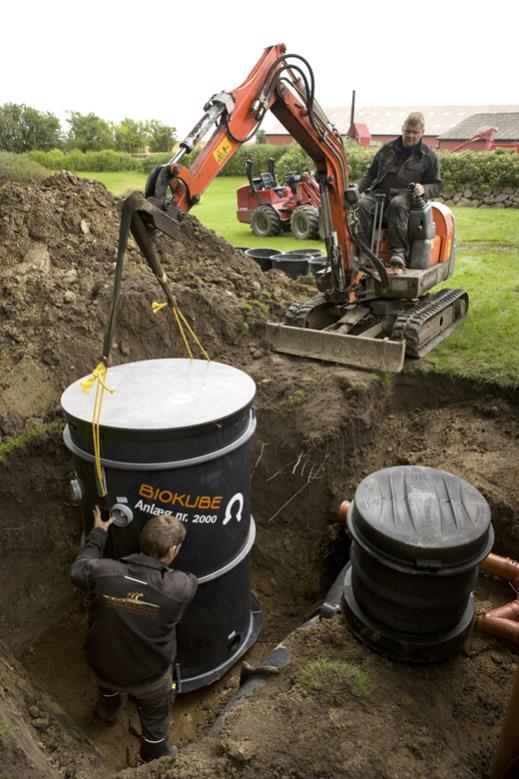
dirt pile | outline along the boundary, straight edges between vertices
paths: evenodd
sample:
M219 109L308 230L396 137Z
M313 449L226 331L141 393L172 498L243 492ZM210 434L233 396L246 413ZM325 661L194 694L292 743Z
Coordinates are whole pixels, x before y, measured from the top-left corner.
M0 433L13 436L31 418L44 416L68 384L94 367L100 354L112 290L119 225L118 204L100 183L79 179L65 171L37 185L9 183L0 189L0 358L3 369L1 381ZM261 324L270 316L278 316L286 307L286 303L304 290L278 271L263 275L254 262L188 216L176 241L157 235L159 254L184 312L212 359L232 359L239 364L261 356ZM172 317L167 313L152 314L151 303L162 298L162 290L131 239L126 259L120 309L112 359L113 363L156 357L186 356Z

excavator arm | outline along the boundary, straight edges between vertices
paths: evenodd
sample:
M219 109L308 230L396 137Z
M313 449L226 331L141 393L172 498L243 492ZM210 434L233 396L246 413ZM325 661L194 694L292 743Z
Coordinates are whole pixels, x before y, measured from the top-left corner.
M174 236L185 213L200 200L201 195L242 144L251 139L259 127L269 109L313 160L321 192L321 206L325 239L331 272L326 291L327 297L335 302L355 301L355 289L360 279L345 212L345 198L348 187L348 168L340 135L330 123L315 100L313 73L307 61L298 55L287 54L284 44L268 47L243 83L231 92L222 92L213 96L204 107L204 115L180 145L180 149L167 165L158 166L149 177L140 213L145 223ZM211 136L190 168L183 166L180 161L195 148L211 129Z

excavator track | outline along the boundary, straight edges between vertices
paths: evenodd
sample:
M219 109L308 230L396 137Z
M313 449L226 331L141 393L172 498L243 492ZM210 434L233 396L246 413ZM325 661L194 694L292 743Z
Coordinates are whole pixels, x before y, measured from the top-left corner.
M458 289L444 289L423 299L413 307L397 318L393 326L391 340L401 340L406 342L406 356L421 358L452 332L455 327L468 315L468 296L465 291Z
M300 302L295 302L291 304L285 313L284 319L286 324L295 327L308 327L308 319L312 313L326 305L326 301L325 296L319 293Z
M381 332L381 324L371 321L369 308L362 306L348 306L338 313L323 295L316 295L311 298L291 305L285 315L285 324L267 322L266 327L266 337L275 351L302 357L341 364L364 369L397 372L402 370L405 354L405 343L387 338L376 338ZM365 320L367 328L356 334L351 334L349 330L356 329L360 320Z

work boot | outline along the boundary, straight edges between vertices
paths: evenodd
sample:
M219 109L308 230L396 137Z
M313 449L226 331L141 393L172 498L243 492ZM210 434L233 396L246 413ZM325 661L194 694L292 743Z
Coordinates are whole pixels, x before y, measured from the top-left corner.
M150 762L165 756L172 756L178 754L178 748L173 744L169 744L167 740L165 739L155 743L147 741L143 738L141 742L140 757L144 762Z
M95 716L104 722L109 723L114 722L122 712L126 706L128 699L128 694L116 692L117 693L100 692L100 696L97 704L95 708Z
M389 264L393 267L401 270L405 270L406 266L404 254L403 252L396 250L391 255L389 260Z

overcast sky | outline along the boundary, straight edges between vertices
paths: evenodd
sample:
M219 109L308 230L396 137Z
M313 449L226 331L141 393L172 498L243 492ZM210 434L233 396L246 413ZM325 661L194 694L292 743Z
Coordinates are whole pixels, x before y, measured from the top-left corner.
M472 1L436 0L427 3L368 0L271 1L201 0L138 2L134 0L10 0L3 4L0 54L1 102L23 103L65 119L66 111L93 112L106 120L155 119L176 127L182 138L201 117L203 104L213 93L239 86L268 44L285 43L289 52L301 54L310 62L315 75L317 99L323 107L350 106L352 89L356 90L358 106L388 105L497 104L519 103L517 64L517 38L519 3L515 0L479 4Z

